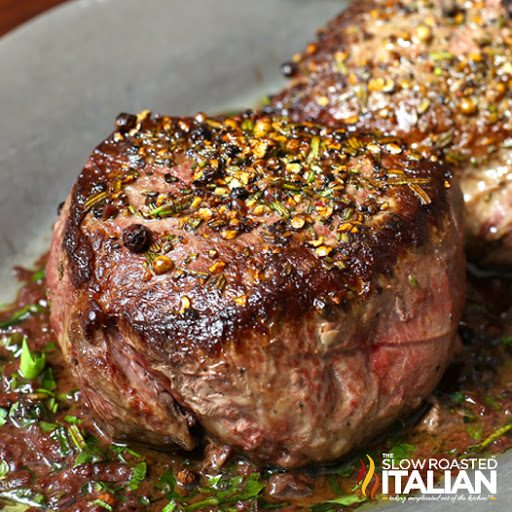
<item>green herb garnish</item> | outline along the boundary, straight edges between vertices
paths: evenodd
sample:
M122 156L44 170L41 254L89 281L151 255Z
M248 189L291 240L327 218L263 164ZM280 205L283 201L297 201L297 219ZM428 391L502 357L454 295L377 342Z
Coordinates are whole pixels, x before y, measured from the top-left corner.
M307 157L307 162L310 162L314 160L318 159L321 141L319 137L318 136L314 136L311 140L311 146L310 151Z
M419 284L417 279L414 275L410 274L408 276L408 281L411 287L412 286L414 288L419 288Z
M52 393L56 389L57 385L54 375L52 367L48 367L43 371L42 383L42 387L38 391L46 392L50 392L49 394L54 394Z
M177 482L175 477L171 469L167 469L161 476L158 482L155 486L158 489L162 491L166 494L167 499L174 501L182 497L176 492L176 488Z
M33 491L29 489L14 489L10 490L0 491L0 499L4 499L13 502L26 505L33 507L41 507L45 505L46 501L46 497L39 493Z
M110 512L112 512L113 509L111 505L100 499L96 499L90 503L94 504L92 505L96 505L109 511Z
M218 499L212 496L193 503L184 507L185 511L188 512L192 512L196 510L212 507L214 507L218 505L220 505L220 503Z
M30 380L37 378L41 374L45 367L46 361L46 355L43 353L39 355L32 354L30 350L28 345L27 338L25 337L22 344L22 350L20 360L20 372L22 376Z
M451 398L452 402L458 405L462 403L465 399L465 396L463 392L462 391L459 391L455 392L450 395L450 400Z
M66 415L64 418L64 421L70 424L75 425L80 425L82 422L83 421L75 416L70 415Z
M495 441L500 438L512 431L512 421L505 425L495 431L485 439L479 444L471 447L472 450L482 450L486 448L490 445Z
M45 278L45 269L41 269L37 271L32 275L32 280L35 284L36 283L43 281Z
M53 397L51 397L47 400L46 405L47 407L50 412L55 413L58 411L58 404L57 400Z
M74 465L77 466L87 463L95 463L103 461L107 459L106 453L96 444L92 444L90 441L76 457Z
M167 217L175 215L177 211L176 207L173 202L169 204L165 204L159 207L153 208L155 209L150 210L149 215L153 217Z
M47 433L54 431L58 426L57 424L44 421L40 421L39 424L39 426L42 432Z
M502 336L498 341L499 343L505 346L512 346L512 336Z
M501 406L499 402L496 398L491 395L486 395L484 398L484 403L495 411L499 411L501 410Z
M68 455L71 451L71 447L66 433L66 429L63 427L59 427L51 432L50 437L55 440L59 442L61 454L64 456Z
M466 429L468 433L474 440L478 441L482 438L483 432L483 428L482 424L479 424L475 425L467 425Z
M273 201L270 205L281 217L288 218L290 215L287 209L278 201Z
M9 465L6 460L2 460L0 463L0 480L4 479L5 477L9 472L10 468L9 469Z
M434 51L429 54L430 58L435 61L444 60L451 60L454 58L454 54L450 52L446 51Z
M395 460L399 460L406 459L411 457L415 450L415 446L404 442L399 442L393 446L390 451L392 453Z
M352 494L354 495L350 495L342 496L338 498L332 500L328 500L327 503L340 504L338 505L348 506L356 503L360 503L366 501L367 498L360 496L356 494Z
M144 480L146 476L147 470L147 466L146 462L141 462L134 467L131 473L128 484L128 490L134 491L138 489L140 485Z
M41 313L46 311L46 308L38 304L34 304L25 306L14 313L7 320L0 322L0 329L6 329L13 326L23 322L31 316L35 314Z
M73 443L78 451L82 451L86 446L86 443L84 438L80 430L76 424L71 424L68 428L69 435Z
M3 408L0 408L0 427L4 425L7 421L8 414L9 414L7 410Z
M174 512L175 508L176 510L177 505L176 501L174 499L168 502L163 508L161 512Z

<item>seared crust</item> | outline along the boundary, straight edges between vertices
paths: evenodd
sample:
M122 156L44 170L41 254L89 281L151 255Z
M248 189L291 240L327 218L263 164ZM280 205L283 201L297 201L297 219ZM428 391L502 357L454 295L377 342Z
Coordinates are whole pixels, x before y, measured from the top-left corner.
M441 165L420 158L393 139L370 135L356 136L310 124L294 125L284 120L249 114L225 119L150 117L144 114L130 133L116 132L96 149L76 183L68 205L63 238L69 278L75 289L87 289L104 316L128 319L133 328L163 354L186 353L198 348L212 352L228 340L238 339L245 329L266 331L269 321L299 319L313 308L339 307L374 293L377 274L391 276L397 257L409 248L422 246L447 209L446 174ZM146 226L152 232L153 244L145 254L130 252L122 243L122 231L134 223ZM159 263L171 264L165 273L160 274Z
M425 156L438 155L459 170L467 208L467 231L471 242L484 239L489 245L475 244L493 252L496 260L507 260L495 251L501 243L508 244L512 227L510 196L512 191L510 159L511 129L512 30L508 12L501 0L469 1L455 0L413 1L365 0L355 3L320 31L318 40L308 46L286 69L295 73L290 86L275 98L267 110L289 116L296 121L313 121L335 127L343 125L349 130L375 130L398 136L409 143Z

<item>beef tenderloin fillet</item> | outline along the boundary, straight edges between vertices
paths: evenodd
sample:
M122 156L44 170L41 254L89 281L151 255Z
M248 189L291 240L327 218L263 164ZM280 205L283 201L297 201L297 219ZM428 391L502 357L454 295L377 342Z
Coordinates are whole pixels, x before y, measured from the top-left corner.
M438 154L457 169L465 199L467 240L472 256L484 263L512 264L512 93L512 24L507 3L496 0L473 1L449 0L417 1L359 0L319 32L319 38L283 68L287 75L293 75L290 86L275 98L267 111L291 116L294 121L309 120L335 127L342 125L354 130L376 130L403 138L425 155Z
M191 450L198 429L259 461L290 467L333 460L372 438L398 418L417 407L437 383L452 355L464 294L464 261L462 247L460 191L439 163L425 160L394 139L327 129L310 123L293 124L286 120L248 113L228 118L189 118L151 117L146 113L118 121L119 129L93 152L66 202L55 227L47 274L53 326L85 399L99 420L119 438L137 438L160 446L174 443Z

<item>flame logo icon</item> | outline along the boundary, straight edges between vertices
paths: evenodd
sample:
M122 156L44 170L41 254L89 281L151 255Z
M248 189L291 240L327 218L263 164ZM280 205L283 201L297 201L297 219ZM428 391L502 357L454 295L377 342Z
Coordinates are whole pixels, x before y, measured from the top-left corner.
M375 463L371 456L366 455L369 463L369 467L367 468L365 463L361 459L361 468L358 474L357 479L357 483L360 484L362 480L361 488L361 492L364 497L367 497L372 500L374 498L377 491L380 483L380 479L375 470ZM368 488L373 479L374 481L368 493Z

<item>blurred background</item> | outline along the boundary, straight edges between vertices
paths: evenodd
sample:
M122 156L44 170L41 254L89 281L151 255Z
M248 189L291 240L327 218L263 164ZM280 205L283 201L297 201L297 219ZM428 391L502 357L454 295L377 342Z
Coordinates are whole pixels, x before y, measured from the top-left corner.
M0 36L1 36L27 20L54 6L67 1L65 0L0 0Z

